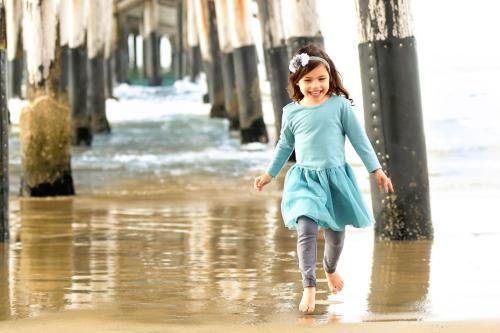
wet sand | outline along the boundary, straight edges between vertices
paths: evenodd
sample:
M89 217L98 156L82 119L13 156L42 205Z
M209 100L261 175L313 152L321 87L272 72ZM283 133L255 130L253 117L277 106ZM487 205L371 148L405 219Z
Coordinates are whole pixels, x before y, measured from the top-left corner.
M100 332L110 331L115 332L139 332L143 333L154 332L189 333L236 332L248 333L261 332L305 332L309 331L318 332L329 332L333 329L337 332L367 333L378 332L396 333L405 332L411 333L430 332L452 332L456 333L469 332L497 333L500 329L500 321L435 322L403 322L337 323L329 325L316 325L310 320L304 320L291 323L248 325L225 324L223 317L219 324L205 325L170 325L117 319L102 313L89 311L77 311L58 315L47 315L37 319L26 319L7 322L0 322L0 333L13 331L26 333L37 332L66 332L70 331L75 333Z
M280 215L281 178L259 195L252 190L250 176L246 179L199 177L195 180L181 177L161 185L143 179L115 186L101 195L82 195L68 198L30 199L11 198L12 241L9 246L0 248L0 332L17 331L66 331L81 332L111 330L138 332L160 331L185 332L283 330L298 331L310 326L318 329L357 332L394 331L425 332L429 331L464 332L474 329L498 332L500 303L499 270L488 257L477 255L496 247L500 238L498 234L438 234L433 242L375 242L371 229L350 229L338 269L347 284L341 294L329 297L319 258L317 269L319 280L315 315L303 316L296 310L301 294L300 275L297 267L295 234L283 227ZM464 252L464 243L473 250ZM439 219L442 213L437 209L435 216ZM464 272L463 266L473 268ZM474 288L464 288L464 283Z

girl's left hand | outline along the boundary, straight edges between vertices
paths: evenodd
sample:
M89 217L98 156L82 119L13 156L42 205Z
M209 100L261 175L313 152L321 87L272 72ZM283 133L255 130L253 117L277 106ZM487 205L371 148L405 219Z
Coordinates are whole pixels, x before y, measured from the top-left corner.
M393 186L391 180L386 175L382 169L378 169L374 172L376 179L377 183L379 190L380 190L384 189L386 193L390 193L394 192Z

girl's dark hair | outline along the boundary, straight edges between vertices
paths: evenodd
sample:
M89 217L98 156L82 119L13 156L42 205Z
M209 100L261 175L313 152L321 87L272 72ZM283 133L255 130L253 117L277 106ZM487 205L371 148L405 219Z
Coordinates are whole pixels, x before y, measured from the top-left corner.
M320 57L327 61L330 67L329 76L329 89L327 93L328 96L334 95L343 96L352 103L354 102L350 97L348 91L343 87L342 79L333 62L320 45L313 43L311 43L297 50L295 54L307 53L310 56L315 56ZM320 61L314 60L310 60L307 65L298 68L294 73L290 72L288 76L288 92L291 99L298 102L304 98L304 96L301 92L298 85L299 80L305 75L323 63Z

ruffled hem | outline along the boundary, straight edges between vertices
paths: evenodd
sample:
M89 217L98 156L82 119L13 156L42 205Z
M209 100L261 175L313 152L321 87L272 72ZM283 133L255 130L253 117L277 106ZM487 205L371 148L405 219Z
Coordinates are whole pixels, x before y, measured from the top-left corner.
M347 224L357 228L363 228L371 225L374 220L363 199L359 189L352 168L346 163L337 167L316 169L303 167L296 164L289 169L286 175L281 208L284 222L287 228L296 229L299 216L306 216L317 222L319 227L337 230L344 230Z

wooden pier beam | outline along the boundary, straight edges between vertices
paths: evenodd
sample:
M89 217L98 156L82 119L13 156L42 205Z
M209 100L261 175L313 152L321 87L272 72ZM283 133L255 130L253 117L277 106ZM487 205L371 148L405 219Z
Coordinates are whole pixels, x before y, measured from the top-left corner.
M229 24L232 28L231 33L231 40L233 48L236 81L239 110L239 118L241 138L241 143L259 142L268 143L268 136L263 117L259 78L257 66L257 54L255 45L252 34L252 26L251 22L252 16L250 0L228 1Z
M87 67L86 28L85 11L86 11L85 0L71 0L67 5L67 19L69 23L68 42L69 49L68 58L68 87L69 103L71 108L72 128L72 144L90 146L92 141L92 134L90 114L87 107L87 86L88 82Z
M395 192L392 194L380 193L373 179L371 186L373 209L376 220L375 234L378 239L398 240L433 239L433 230L431 216L425 138L424 133L415 38L412 31L409 1L405 0L394 1L384 0L356 0L360 41L359 46L365 116L365 128L385 171L392 179Z
M6 18L4 18L6 22L8 46L7 47L7 56L8 60L7 67L7 93L9 98L15 97L22 98L22 83L24 63L23 58L23 51L21 27L22 25L22 11L21 0L4 0Z
M187 36L187 60L188 64L187 69L187 74L190 78L192 82L195 82L201 71L202 65L202 60L198 36L196 20L196 15L194 3L195 0L186 0L187 12L186 24Z
M87 42L88 68L88 111L91 116L91 127L93 133L110 133L111 129L106 116L105 89L105 83L104 56L106 20L111 16L109 14L112 9L112 0L88 0Z
M287 18L286 22L289 29L289 35L287 41L289 55L289 59L300 48L312 43L316 43L324 46L324 39L321 32L320 21L318 15L317 4L317 0L295 0L293 1L287 1L287 6L289 6L290 15L285 18Z
M277 134L281 133L282 108L291 101L287 92L288 72L288 64L289 60L283 24L281 9L282 4L280 0L258 0L259 19L262 33L263 44L267 75L270 82L271 90L271 95L275 119L275 129ZM280 136L276 135L276 142Z
M7 89L5 80L6 76L7 56L7 31L5 6L0 1L0 243L8 241L9 237L9 174L8 135L8 121L7 96ZM3 252L0 250L1 259L3 262ZM0 270L4 268L1 266Z
M74 194L74 189L70 164L70 143L71 131L69 106L61 103L58 96L60 68L59 67L60 47L57 36L58 10L57 6L58 0L24 0L23 5L25 37L29 38L29 43L25 42L29 90L30 104L21 110L19 126L20 130L21 160L21 196L49 196L70 195Z
M215 5L213 0L193 0L195 7L197 28L204 70L207 78L208 93L211 106L210 117L226 118L226 114L224 94L224 87L221 72L221 65L220 52L217 31Z
M234 0L215 0L218 36L221 55L221 65L223 84L224 88L225 106L229 123L229 129L235 131L240 131L239 118L239 110L237 89L236 84L235 69L233 53L233 48L231 40L231 31L233 28L230 24L229 19L228 6L228 2Z

